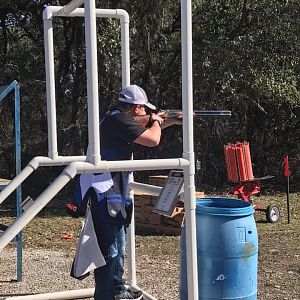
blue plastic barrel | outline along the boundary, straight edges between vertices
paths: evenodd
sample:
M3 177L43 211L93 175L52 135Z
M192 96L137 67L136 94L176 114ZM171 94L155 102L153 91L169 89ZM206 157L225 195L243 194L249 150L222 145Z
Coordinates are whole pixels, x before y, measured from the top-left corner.
M198 198L196 205L196 223L197 245L198 279L199 299L204 300L217 300L226 299L253 300L257 299L257 276L258 254L258 242L257 231L255 221L253 216L254 210L252 206L249 202L234 199L222 198ZM183 229L181 240L180 271L180 300L188 300L187 279L186 252L186 238L185 229Z

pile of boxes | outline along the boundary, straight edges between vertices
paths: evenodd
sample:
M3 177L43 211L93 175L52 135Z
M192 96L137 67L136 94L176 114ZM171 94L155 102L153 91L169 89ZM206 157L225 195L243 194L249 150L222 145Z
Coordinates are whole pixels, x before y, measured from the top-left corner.
M163 216L157 213L152 212L157 201L158 197L143 193L144 194L137 194L137 192L134 196L135 214L135 224L137 233L154 234L180 235L181 231L184 221L184 207L183 202L179 200L171 216ZM158 175L160 176L149 176L149 184L157 186L163 186L168 176ZM204 192L196 192L195 198L204 197Z

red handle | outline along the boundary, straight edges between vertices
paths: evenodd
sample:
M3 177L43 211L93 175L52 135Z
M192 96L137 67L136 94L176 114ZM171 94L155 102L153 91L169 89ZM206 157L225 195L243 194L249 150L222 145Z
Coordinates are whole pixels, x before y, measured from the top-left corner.
M288 177L292 174L291 173L289 169L289 161L288 156L285 156L283 159L284 172L284 176L287 177Z

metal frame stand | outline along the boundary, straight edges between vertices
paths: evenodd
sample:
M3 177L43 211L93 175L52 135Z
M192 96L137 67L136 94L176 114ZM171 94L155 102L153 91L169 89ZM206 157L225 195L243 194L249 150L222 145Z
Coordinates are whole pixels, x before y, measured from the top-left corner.
M1 88L3 88L0 94L0 102L5 100L6 96L13 91L14 91L15 124L15 155L16 175L20 173L21 169L21 145L20 132L21 134L20 127L20 84L15 80L8 85ZM22 281L22 230L16 235L17 245L17 258L16 277L16 281ZM16 188L16 216L18 219L21 214L21 208L22 196L21 185ZM0 185L0 191L7 185Z

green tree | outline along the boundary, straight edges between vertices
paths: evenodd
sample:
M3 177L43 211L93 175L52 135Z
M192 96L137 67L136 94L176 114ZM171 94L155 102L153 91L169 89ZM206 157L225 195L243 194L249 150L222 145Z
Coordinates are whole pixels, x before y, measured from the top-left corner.
M233 115L229 118L215 118L195 120L194 132L196 157L201 161L201 170L197 175L197 182L216 187L226 183L223 144L246 140L250 142L255 176L262 176L268 174L279 175L282 155L289 154L292 159L299 159L299 116L300 112L299 81L299 1L213 0L193 1L193 45L194 109L231 109ZM0 86L16 79L21 83L21 97L23 162L26 163L35 156L47 154L47 132L42 14L45 4L64 5L70 1L20 0L2 1L0 7ZM159 1L98 0L95 5L100 8L122 8L129 12L130 18L131 81L144 87L151 101L161 108L181 109L181 58L180 1L169 0ZM58 142L59 153L65 155L83 154L87 144L87 114L84 30L83 20L79 18L54 18ZM121 85L120 38L118 21L107 19L97 19L97 28L100 113L105 112L115 101ZM12 109L1 107L0 121L2 133L0 147L1 173L9 174L13 160L4 157L12 157L13 125L6 121ZM162 146L151 151L139 150L137 157L174 157L182 155L182 131L171 128L164 136Z

